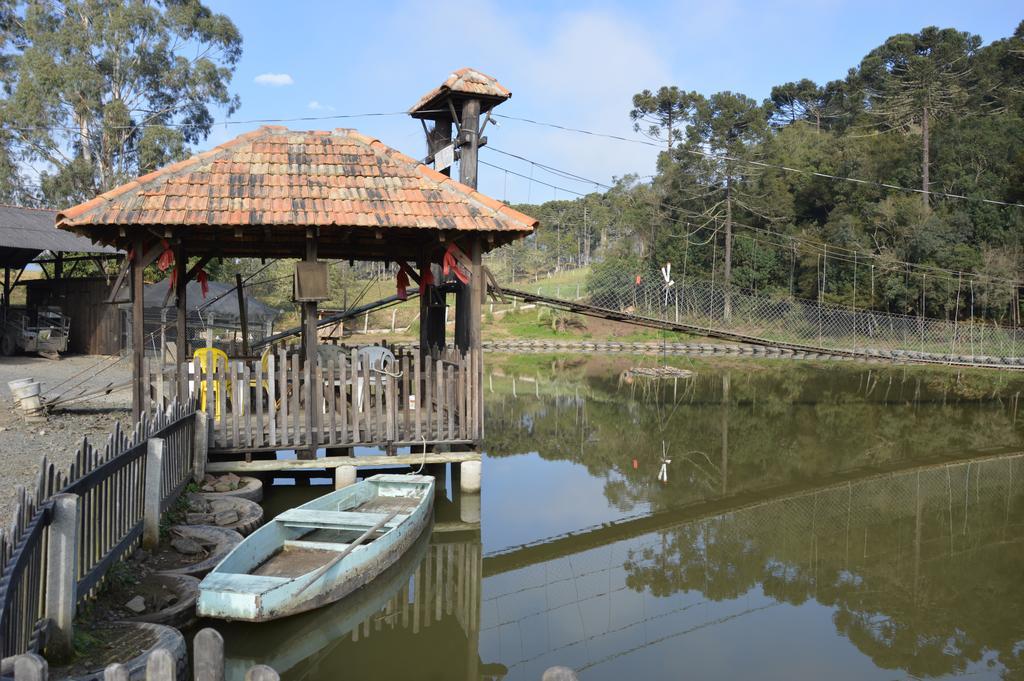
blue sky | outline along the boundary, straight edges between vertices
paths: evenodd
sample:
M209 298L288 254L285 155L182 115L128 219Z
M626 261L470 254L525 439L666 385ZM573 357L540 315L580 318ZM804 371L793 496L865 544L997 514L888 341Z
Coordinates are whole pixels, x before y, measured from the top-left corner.
M234 120L404 111L457 67L471 66L494 76L514 93L496 112L634 137L628 114L635 91L670 84L706 93L732 89L763 100L773 85L805 77L821 82L843 77L867 52L893 33L916 31L930 24L978 33L986 42L1010 35L1024 16L1021 1L779 0L715 0L711 2L461 2L450 0L391 2L207 0L212 9L229 14L244 35L244 50L233 84L243 103ZM486 132L492 146L603 182L628 172L646 175L653 173L656 149L540 128L513 120ZM286 123L295 130L353 127L417 158L425 155L421 124L405 116ZM570 195L482 166L479 188L497 198L516 202L566 198ZM480 159L529 175L530 165L483 150ZM256 124L217 126L207 144L212 146L252 128ZM535 178L584 193L595 188L533 171Z

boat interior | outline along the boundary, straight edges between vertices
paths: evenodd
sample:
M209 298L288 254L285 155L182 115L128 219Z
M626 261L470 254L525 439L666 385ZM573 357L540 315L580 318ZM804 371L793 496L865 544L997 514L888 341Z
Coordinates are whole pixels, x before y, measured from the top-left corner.
M221 575L232 591L237 589L263 591L324 567L337 559L339 553L348 553L364 549L399 525L414 512L429 489L429 484L414 484L405 476L374 476L382 480L370 479L371 484L354 485L342 494L328 494L301 507L287 510L255 533L222 562L207 578L209 587L221 581L217 575Z

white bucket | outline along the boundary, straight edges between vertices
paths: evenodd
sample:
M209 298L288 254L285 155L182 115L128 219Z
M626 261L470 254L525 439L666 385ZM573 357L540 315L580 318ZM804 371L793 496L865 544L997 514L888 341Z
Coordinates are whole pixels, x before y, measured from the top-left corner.
M31 379L18 379L8 382L8 386L15 401L18 402L26 398L40 395L41 391L41 383Z

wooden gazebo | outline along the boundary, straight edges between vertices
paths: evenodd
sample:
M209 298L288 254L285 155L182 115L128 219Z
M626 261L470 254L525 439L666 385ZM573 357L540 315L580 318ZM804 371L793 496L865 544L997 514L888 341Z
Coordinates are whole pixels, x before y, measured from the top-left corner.
M215 429L210 449L230 454L293 449L310 456L319 447L351 448L357 444L385 448L475 444L482 434L480 307L486 290L482 253L532 233L538 222L371 138L349 129L309 132L268 125L191 158L156 171L56 215L58 227L131 253L130 286L135 319L142 319L143 269L170 250L175 258L178 337L185 337L186 285L212 257L296 258L296 299L302 301L304 324L302 349L280 347L262 357L232 358L225 367L212 361L205 367L180 344L173 376L148 365L141 323L133 325L133 402L137 412L162 393L203 394ZM327 259L388 261L397 264L420 289L422 301L443 299L444 291L461 289L454 347L445 343L443 326L424 324L419 351L399 352L399 370L380 372L354 351L325 358L316 345L316 300L324 298ZM444 260L460 278L445 284L439 266Z

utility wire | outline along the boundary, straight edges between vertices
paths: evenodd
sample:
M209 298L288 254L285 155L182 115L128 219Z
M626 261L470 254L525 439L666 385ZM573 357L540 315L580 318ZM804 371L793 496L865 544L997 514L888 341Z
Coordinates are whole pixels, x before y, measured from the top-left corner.
M829 257L842 262L855 263L861 258L871 258L881 261L883 270L893 272L902 272L904 268L891 266L904 266L929 273L939 273L940 278L952 281L961 276L967 276L976 280L985 280L1015 286L1023 285L1019 281L980 273L962 272L931 265L925 265L903 261L887 261L882 255L797 237L732 220L733 225L802 245L819 252L823 252L827 249ZM488 145L485 149L517 159L542 169L557 173L561 176L572 175L580 182L597 186L609 190L615 188L610 185L554 168L519 155L492 147ZM587 194L545 182L480 159L480 163L522 178L584 198ZM670 210L688 213L695 218L707 218L707 216L687 209L662 202L658 202L661 207ZM665 215L665 219L690 227L695 227L692 222ZM707 224L706 223L685 236L686 240ZM765 241L783 247L784 244L765 239ZM706 241L691 244L705 245ZM716 226L714 234L722 228Z
M260 118L241 120L227 120L215 121L209 124L193 123L141 123L132 125L104 126L110 130L133 130L149 128L213 128L219 126L305 122L331 120L409 115L409 111L398 111L396 112L372 112L348 114L335 114L320 116L308 116L289 118ZM80 136L81 128L66 126L5 126L5 130L9 130L25 132L57 130L74 133ZM448 110L425 110L418 113L444 113Z
M714 160L736 162L764 168L778 169L787 172L816 177L890 189L910 193L923 194L937 197L971 201L1007 207L1024 208L1024 204L979 197L902 186L890 183L838 175L745 159L700 150L677 147L678 151ZM520 117L492 113L491 116L569 132L663 149L663 145L641 139L593 131Z

